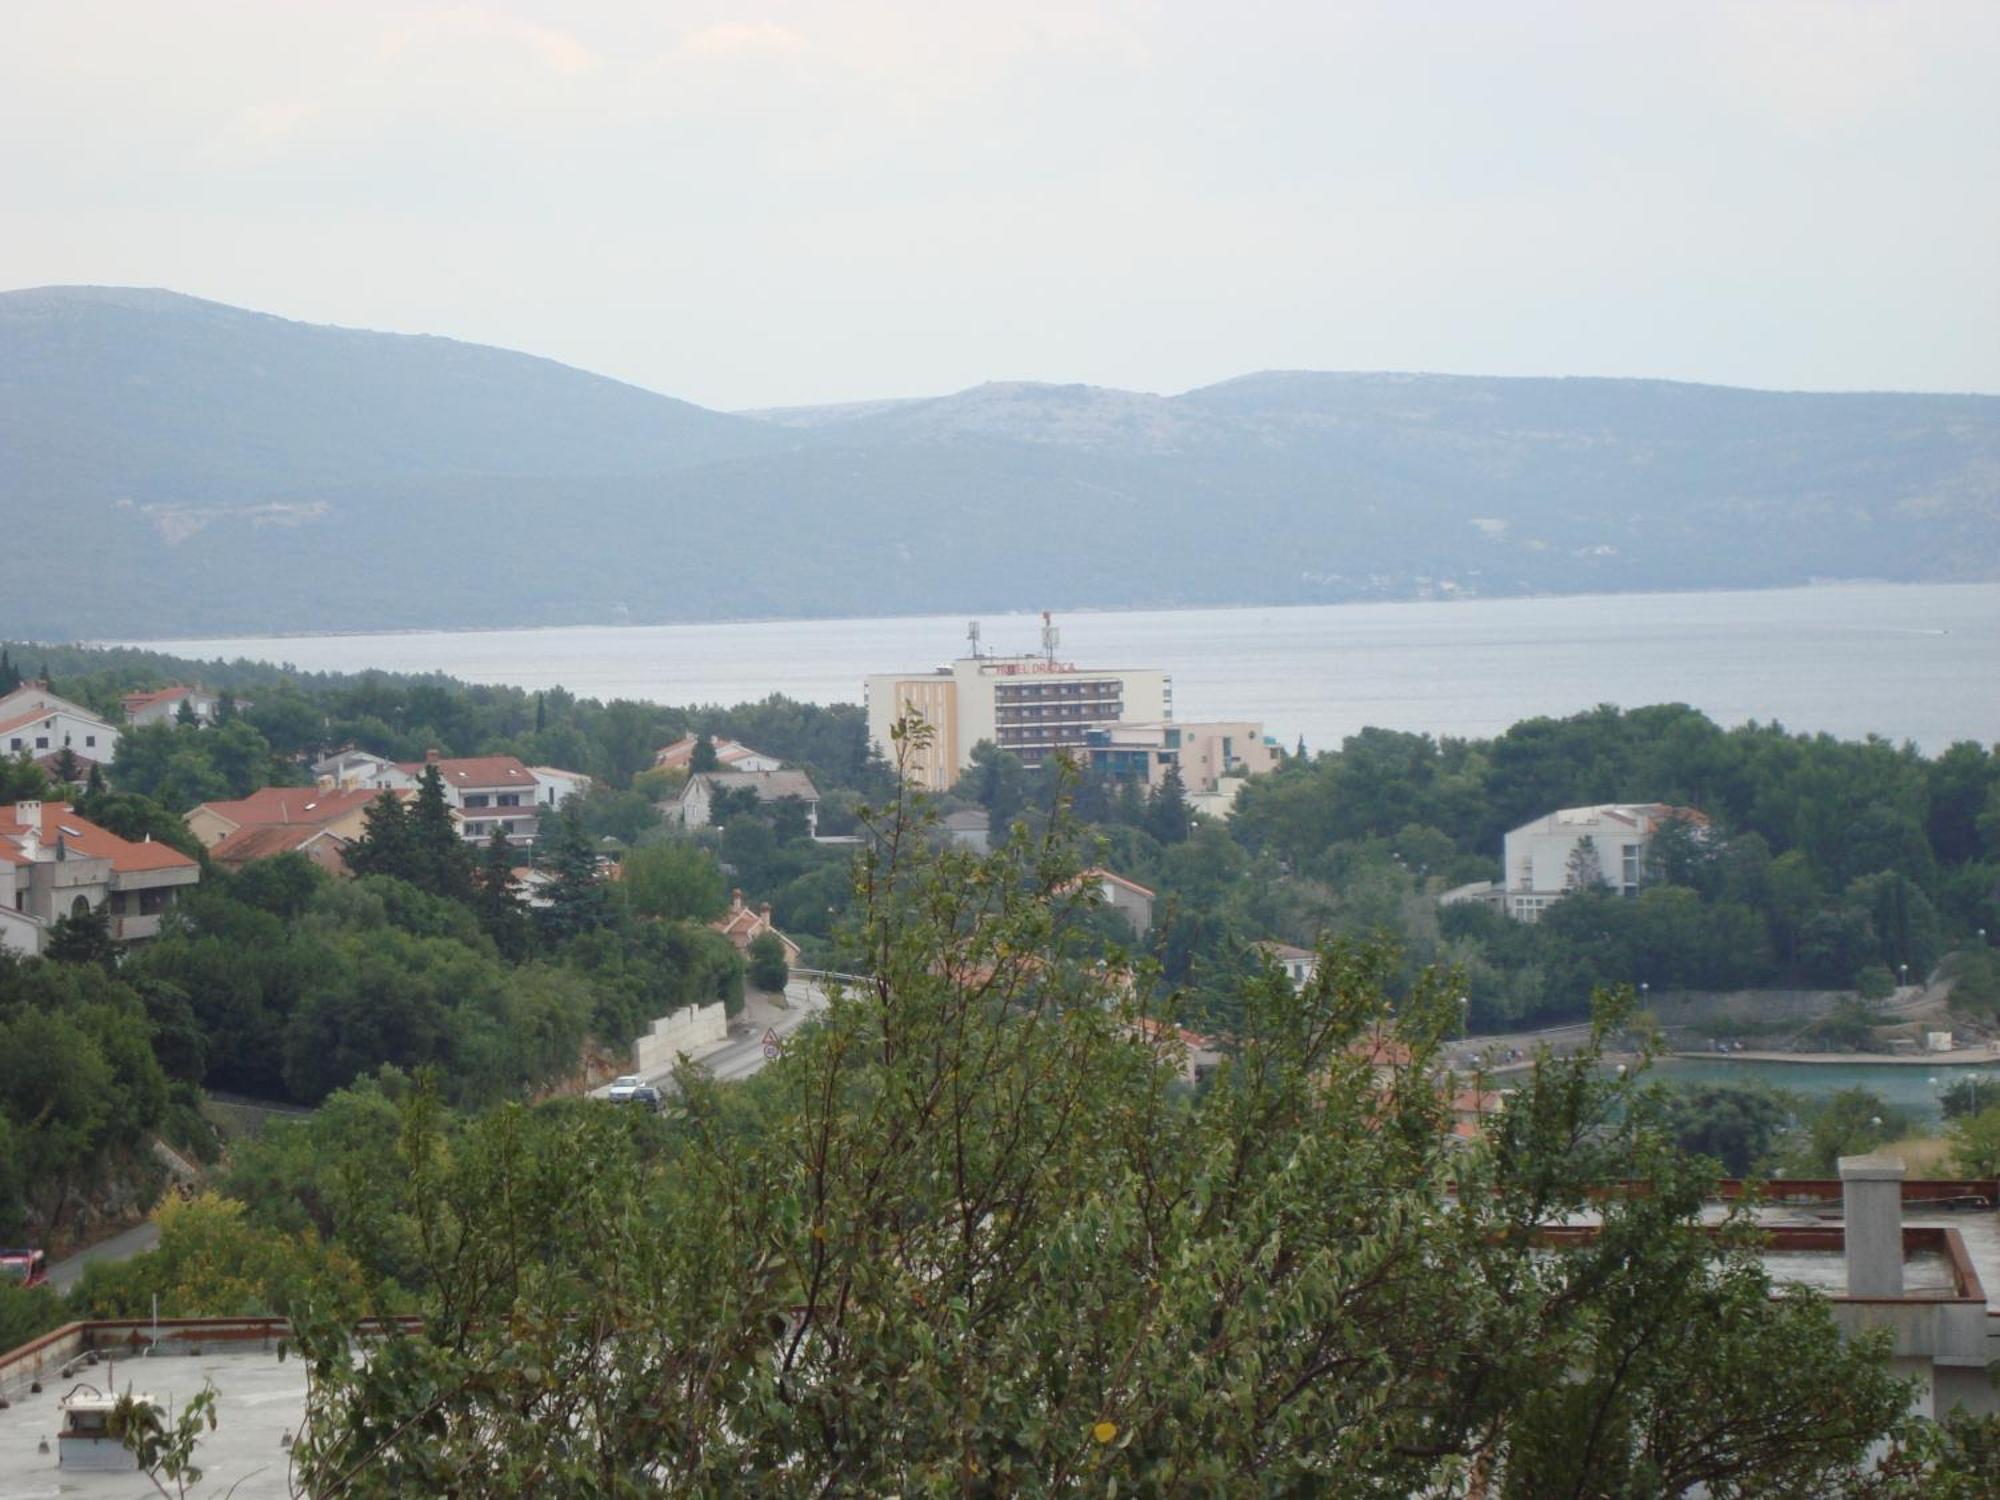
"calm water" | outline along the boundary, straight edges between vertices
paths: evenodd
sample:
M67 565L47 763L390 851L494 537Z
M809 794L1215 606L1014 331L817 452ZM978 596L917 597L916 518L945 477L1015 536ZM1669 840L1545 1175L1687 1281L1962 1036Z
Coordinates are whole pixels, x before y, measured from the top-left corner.
M1161 667L1173 674L1177 717L1261 719L1278 738L1328 749L1366 725L1466 736L1496 734L1526 716L1568 714L1602 703L1690 702L1727 726L1753 718L1851 738L1874 732L1936 752L1957 738L2000 741L2000 584L1850 585L1790 590L1156 612L1074 613L1060 617L1063 656L1087 666ZM927 669L963 652L965 620L956 616L659 626L167 641L146 644L197 658L245 656L325 670L441 671L462 679L678 703L731 703L778 692L814 702L858 701L864 673ZM1021 615L984 618L984 647L997 653L1036 649L1039 619Z
M1765 1085L1814 1099L1855 1086L1865 1088L1925 1123L1939 1120L1938 1092L1969 1076L1978 1076L1982 1095L1990 1083L1994 1102L2000 1103L2000 1064L1932 1067L1910 1064L1829 1063L1817 1064L1669 1058L1657 1060L1649 1076L1663 1082L1708 1084Z

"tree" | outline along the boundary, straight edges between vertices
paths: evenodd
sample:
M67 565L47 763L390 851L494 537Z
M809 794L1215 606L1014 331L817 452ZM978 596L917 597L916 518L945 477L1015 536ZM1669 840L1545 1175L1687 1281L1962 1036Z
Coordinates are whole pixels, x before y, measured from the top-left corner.
M1161 783L1153 792L1148 802L1145 825L1147 831L1163 846L1171 846L1184 842L1188 837L1191 826L1191 817L1186 798L1185 786L1177 763L1170 764Z
M1991 1179L2000 1175L2000 1105L1994 1105L1974 1114L1963 1115L1952 1122L1947 1132L1951 1147L1952 1169L1965 1177Z
M1565 876L1565 889L1572 892L1589 891L1604 888L1606 884L1599 853L1593 837L1587 834L1579 837L1566 859Z
M70 746L65 744L56 755L55 776L58 782L67 787L73 787L85 779L81 763Z
M623 863L620 889L634 913L649 917L707 922L722 916L727 908L726 880L710 851L686 839L668 839L631 850Z
M409 817L395 793L386 789L365 809L363 834L346 850L345 861L356 875L377 874L407 879L417 870L418 862Z
M1011 841L990 862L931 847L918 820L891 818L861 856L854 965L871 979L843 994L745 1091L686 1072L674 1132L609 1111L499 1109L450 1136L433 1094L406 1104L395 1173L426 1258L423 1334L388 1333L360 1358L345 1328L310 1311L294 1323L311 1376L298 1479L308 1492L542 1494L574 1477L593 1492L929 1493L1414 1494L1850 1493L1907 1399L1877 1338L1845 1343L1816 1296L1775 1296L1755 1255L1697 1222L1709 1172L1668 1149L1591 1047L1575 1060L1544 1059L1477 1149L1452 1149L1448 1095L1430 1073L1456 1009L1453 975L1420 974L1391 1010L1396 955L1381 948L1333 948L1301 993L1273 974L1246 981L1236 1053L1200 1092L1183 1089L1177 1049L1156 1050L1139 986L1107 973L1076 923L1078 852L1063 838ZM1537 1226L1590 1208L1597 1233L1552 1251ZM1410 1049L1410 1065L1377 1071L1382 1030Z
M426 764L407 820L413 871L404 877L425 889L454 900L469 902L473 894L472 861L453 817L437 764Z
M782 942L774 933L768 931L758 935L749 945L747 952L747 974L751 984L769 994L782 994L790 975L786 951Z
M574 808L567 803L555 814L553 838L544 863L553 877L547 891L549 905L536 914L541 930L557 943L610 924L615 912L587 835Z
M496 825L489 838L478 874L475 905L482 925L504 956L516 961L527 956L531 933L523 903L515 888L514 863L515 853L503 826Z
M721 767L713 741L706 731L698 736L692 749L689 761L689 770L692 775L716 771Z
M51 925L44 949L45 956L54 963L93 963L108 968L116 967L119 955L118 946L111 934L109 913L105 906L88 907L64 916Z
M1662 1126L1683 1152L1715 1159L1728 1177L1750 1177L1766 1158L1790 1118L1786 1102L1765 1089L1711 1085L1670 1090L1663 1098Z
M195 711L191 697L183 696L180 700L174 716L177 728L194 728L199 726L201 721Z

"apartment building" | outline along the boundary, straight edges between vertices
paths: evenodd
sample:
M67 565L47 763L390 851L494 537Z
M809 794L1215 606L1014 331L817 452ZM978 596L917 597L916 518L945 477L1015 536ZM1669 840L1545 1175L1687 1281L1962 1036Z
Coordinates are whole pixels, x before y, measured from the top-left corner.
M79 816L65 803L24 800L0 808L0 945L28 955L41 952L49 927L62 918L99 910L107 912L111 937L124 944L157 936L163 915L174 903L177 891L198 883L198 862L161 842L126 840Z
M378 790L416 791L428 766L437 767L448 804L458 816L461 835L468 843L486 843L497 828L503 830L510 844L524 847L535 842L542 785L532 770L512 755L446 758L433 749L423 762L393 763L380 768L369 778L368 785Z
M1661 829L1671 823L1683 823L1706 831L1708 818L1696 809L1656 804L1606 804L1557 810L1509 832L1504 838L1503 879L1498 895L1503 910L1514 919L1533 923L1550 904L1575 890L1596 886L1627 897L1636 895L1644 880L1650 846ZM1481 899L1478 893L1463 887L1449 894L1458 899Z
M1001 656L972 654L927 673L869 675L864 685L870 741L894 763L891 727L906 714L920 717L935 733L932 744L906 761L909 780L931 791L946 790L971 763L971 749L987 740L1036 768L1060 750L1086 758L1090 732L1126 721L1164 721L1172 719L1171 677L1157 669L1080 667L1056 658L1054 627L1044 626L1045 651L1038 655Z
M135 726L157 723L177 723L184 705L197 723L208 726L215 723L220 706L220 694L196 685L177 684L155 691L126 694L122 701L128 724Z
M1178 767L1185 790L1191 795L1213 794L1225 780L1245 778L1275 769L1281 759L1278 747L1265 737L1262 724L1248 721L1159 721L1121 722L1090 731L1087 737L1089 763L1095 772L1116 781L1135 781L1149 791L1159 788L1171 767Z

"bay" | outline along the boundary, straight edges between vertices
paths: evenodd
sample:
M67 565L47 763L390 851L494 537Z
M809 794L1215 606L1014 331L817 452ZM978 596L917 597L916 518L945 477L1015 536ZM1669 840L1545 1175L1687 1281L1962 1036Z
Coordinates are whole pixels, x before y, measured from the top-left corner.
M1173 675L1177 718L1254 718L1282 741L1329 749L1365 725L1466 737L1495 735L1527 716L1571 714L1601 704L1690 703L1726 726L1752 719L1851 738L1877 734L1936 753L1959 738L2000 743L2000 583L1933 585L1849 584L1766 591L1602 595L1260 608L1068 613L1058 618L1062 656L1087 667L1160 667ZM303 670L441 672L464 680L678 704L739 702L778 693L813 702L858 702L866 673L928 669L965 652L965 619L956 615L130 642L182 656L284 662ZM1021 613L983 619L984 649L1004 654L1038 649L1040 617Z
M1667 1057L1656 1060L1649 1076L1658 1081L1686 1085L1765 1086L1790 1092L1817 1103L1844 1089L1865 1088L1921 1123L1934 1125L1943 1117L1938 1094L1974 1077L1982 1094L1991 1088L1993 1101L2000 1102L2000 1065L1953 1064L1940 1059L1935 1063L1794 1062L1742 1059Z

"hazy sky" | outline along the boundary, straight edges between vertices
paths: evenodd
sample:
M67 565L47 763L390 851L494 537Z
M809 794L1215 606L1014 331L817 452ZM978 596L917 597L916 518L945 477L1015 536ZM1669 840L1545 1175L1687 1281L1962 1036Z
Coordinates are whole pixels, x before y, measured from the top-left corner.
M987 379L1079 380L1170 392L1265 367L1644 375L1799 388L2000 389L2000 0L1581 0L1577 3L1107 0L745 0L741 3L398 3L394 0L11 0L0 12L0 287L83 281L158 285L302 319L459 337L534 351L714 406L744 406L942 392Z

